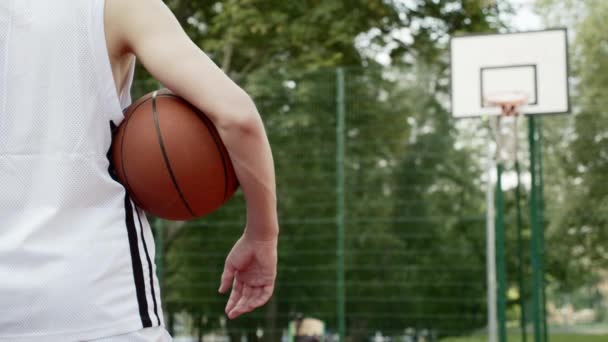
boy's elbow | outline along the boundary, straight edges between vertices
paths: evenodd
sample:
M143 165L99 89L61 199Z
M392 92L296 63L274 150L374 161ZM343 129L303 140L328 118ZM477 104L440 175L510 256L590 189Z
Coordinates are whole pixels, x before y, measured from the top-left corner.
M227 131L237 131L243 134L253 134L259 132L263 127L259 113L253 101L250 96L244 92L229 100L221 113L219 113L217 122L216 124L220 130Z

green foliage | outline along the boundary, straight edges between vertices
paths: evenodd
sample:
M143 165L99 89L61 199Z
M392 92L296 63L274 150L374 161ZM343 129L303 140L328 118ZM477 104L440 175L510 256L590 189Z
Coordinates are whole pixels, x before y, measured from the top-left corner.
M361 64L361 58L354 45L354 37L375 27L386 33L400 24L399 14L394 7L381 0L363 1L322 1L316 0L298 1L260 0L230 0L217 2L199 1L168 1L186 27L189 34L203 49L210 53L223 69L236 79L241 80L254 73L263 72L275 72L291 68L303 72L325 67L347 64Z
M504 0L490 2L462 0L419 1L408 5L400 1L368 0L340 0L324 1L316 0L294 1L266 0L232 0L212 2L204 1L166 0L192 39L208 53L227 72L242 85L249 89L249 80L256 75L305 73L323 68L345 65L351 66L375 64L372 55L364 53L357 46L357 41L362 39L367 46L386 50L397 64L402 63L408 55L428 65L445 64L446 59L445 50L449 35L468 32L493 31L501 27L498 17L499 9L509 9L508 2Z

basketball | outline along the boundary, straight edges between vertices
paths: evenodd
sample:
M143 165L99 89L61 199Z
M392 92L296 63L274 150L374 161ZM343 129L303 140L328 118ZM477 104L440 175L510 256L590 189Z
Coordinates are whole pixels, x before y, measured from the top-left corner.
M134 202L146 212L162 218L174 220L189 220L206 215L222 206L236 191L238 183L229 155L214 125L207 116L183 99L166 89L162 89L144 96L126 109L124 120L114 132L111 153L111 162L117 178L124 185Z

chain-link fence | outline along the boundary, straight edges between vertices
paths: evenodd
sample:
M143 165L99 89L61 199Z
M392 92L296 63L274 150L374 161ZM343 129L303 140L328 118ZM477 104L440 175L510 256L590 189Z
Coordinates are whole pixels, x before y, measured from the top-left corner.
M314 318L312 326L330 341L343 332L349 342L391 337L393 341L434 341L445 337L484 334L487 324L486 241L486 158L489 131L482 120L454 121L445 107L447 102L441 79L434 79L431 73L413 69L346 68L305 74L279 72L271 77L254 79L248 86L263 116L275 157L281 233L279 247L279 271L274 298L263 308L234 321L226 321L223 309L227 298L216 294L225 257L245 226L245 203L240 192L224 207L204 219L185 223L155 222L159 271L161 279L166 323L178 341L292 341L302 317ZM529 265L519 271L520 255L528 264L529 254L517 255L518 244L526 251L529 247L529 227L522 227L523 237L517 235L512 173L507 172L505 207L508 289L508 317L515 323L522 314L518 307L518 277L528 277ZM138 83L134 89L136 97L159 86L155 83ZM562 118L548 137L555 139L569 124ZM523 218L527 222L527 190L522 188ZM552 175L548 180L551 194L555 193L558 182Z
M263 333L271 341L278 341L286 332L290 322L300 314L322 320L328 334L338 333L341 320L346 323L346 333L356 342L376 333L388 336L424 334L429 338L467 333L484 327L486 322L485 241L484 190L480 177L484 172L478 156L456 142L457 133L447 113L427 83L408 81L395 71L347 69L276 80L257 99L273 147L276 165L281 228L279 275L274 299L265 308L236 322L222 321L225 298L216 294L224 258L245 224L243 199L239 195L218 212L203 220L188 223L179 228L167 227L164 239L163 268L164 301L169 326L177 336L226 332L233 337Z

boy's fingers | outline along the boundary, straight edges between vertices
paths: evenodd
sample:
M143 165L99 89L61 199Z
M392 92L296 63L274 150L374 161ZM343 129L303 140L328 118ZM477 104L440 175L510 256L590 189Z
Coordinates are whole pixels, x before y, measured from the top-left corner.
M242 296L242 288L243 286L241 282L235 281L230 296L225 309L226 314L229 314L233 309L241 298Z
M243 286L242 295L232 310L229 311L228 316L231 319L233 319L245 312L245 308L248 301L248 298L250 298L252 289L248 286L245 285Z
M234 278L236 271L231 265L227 264L226 264L224 268L224 270L221 277L221 284L219 289L219 293L225 294L230 287L231 284Z

